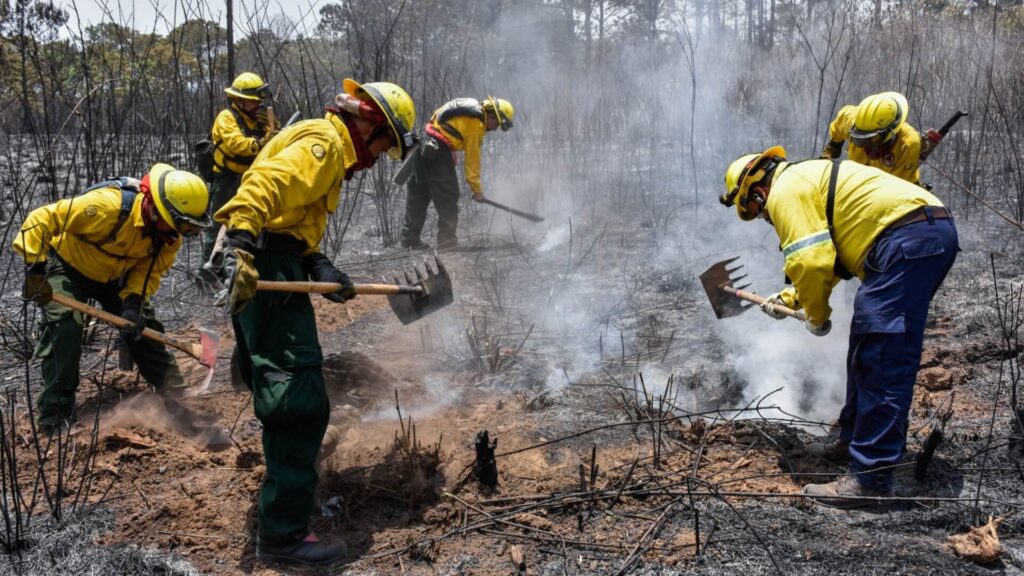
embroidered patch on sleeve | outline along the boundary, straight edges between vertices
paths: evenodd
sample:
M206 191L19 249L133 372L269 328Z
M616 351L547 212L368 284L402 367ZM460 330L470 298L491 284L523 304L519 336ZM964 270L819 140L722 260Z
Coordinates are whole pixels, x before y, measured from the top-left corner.
M97 213L97 209L95 205L87 205L85 208L85 214L90 217L94 217Z
M326 152L324 148L321 144L313 144L311 148L311 152L315 158L319 160L324 158Z

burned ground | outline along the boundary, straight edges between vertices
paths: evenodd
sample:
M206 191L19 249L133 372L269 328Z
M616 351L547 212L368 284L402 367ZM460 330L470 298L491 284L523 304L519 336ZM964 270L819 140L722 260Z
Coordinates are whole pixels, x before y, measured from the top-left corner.
M725 574L1013 573L1022 561L1018 459L1010 452L1009 362L1020 351L1003 339L990 276L973 272L990 266L984 235L965 224L962 256L934 306L911 423L908 455L898 471L900 501L885 512L841 512L818 507L792 496L802 484L843 471L804 454L803 445L826 426L774 408L773 395L751 395L694 277L712 258L664 259L678 237L621 223L574 224L572 240L544 244L556 226L504 235L485 233L493 214L471 213L469 245L443 257L455 280L457 304L409 326L398 324L383 300L362 297L344 307L315 298L332 406L314 526L319 533L349 543L348 564L331 572L351 574ZM62 473L64 500L78 503L40 542L76 535L67 555L119 563L129 573L279 574L254 559L254 502L264 470L259 429L247 391L233 388L229 372L230 331L222 316L187 286L176 295L195 311L175 319L180 334L199 324L219 326L225 342L212 388L173 413L130 375L114 371L109 331L99 328L85 360L79 423L59 445L43 446L50 491ZM1004 552L994 565L981 566L956 556L947 539L985 522L997 516ZM353 250L346 268L363 281L417 264L423 256ZM8 438L24 481L35 477L35 455L20 383L4 400L18 402L15 438ZM472 476L474 434L486 428L497 441L499 488L484 489ZM53 566L74 566L38 543L7 565L23 573L49 573ZM931 431L942 427L945 436L923 482L914 479L914 460ZM1024 276L1022 262L1002 256L994 260L1002 291ZM54 466L62 453L67 464L59 473Z

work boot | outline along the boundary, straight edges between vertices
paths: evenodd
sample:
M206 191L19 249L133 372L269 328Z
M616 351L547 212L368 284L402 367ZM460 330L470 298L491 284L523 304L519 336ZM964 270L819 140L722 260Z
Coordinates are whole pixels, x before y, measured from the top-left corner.
M841 439L838 433L834 433L810 443L805 446L805 452L810 455L833 463L842 464L848 463L851 459L849 452L849 443Z
M803 487L801 493L823 505L841 509L854 509L877 508L885 507L887 503L875 498L886 498L894 496L894 491L891 487L888 491L876 491L861 484L852 475L846 474L832 482L824 484L808 484Z
M406 241L404 240L400 242L400 246L403 248L415 250L427 250L431 249L431 246L419 239L412 241Z
M438 252L449 252L457 250L459 246L458 240L454 239L438 243Z
M72 424L67 419L56 417L58 418L48 418L44 420L42 419L38 422L37 429L40 437L47 437L65 434Z
M257 543L257 558L265 563L276 562L314 566L326 566L337 562L343 559L347 553L347 546L340 542L331 544L320 541L314 533L310 533L305 539L293 544L277 544Z

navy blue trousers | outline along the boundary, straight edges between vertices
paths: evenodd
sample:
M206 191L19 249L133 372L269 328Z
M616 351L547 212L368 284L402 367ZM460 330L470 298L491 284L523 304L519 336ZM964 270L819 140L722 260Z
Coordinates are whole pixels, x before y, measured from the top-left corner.
M847 361L848 372L846 401L840 416L841 438L849 442L851 458L850 471L860 483L875 490L888 491L893 486L894 466L900 462L905 448L908 418L922 350L924 331L930 302L952 266L959 249L956 228L952 219L946 220L926 220L883 232L876 240L865 261L866 276L856 295Z

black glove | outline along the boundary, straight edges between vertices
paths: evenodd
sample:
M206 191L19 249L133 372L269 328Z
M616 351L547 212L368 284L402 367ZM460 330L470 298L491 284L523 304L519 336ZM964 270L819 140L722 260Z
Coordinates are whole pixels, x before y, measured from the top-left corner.
M35 302L40 305L45 305L50 299L49 294L51 294L50 289L47 283L45 262L39 262L26 266L22 296L25 300L29 300Z
M142 297L138 294L129 294L122 302L120 316L131 323L120 329L121 337L123 342L138 341L144 328L144 325L141 320Z
M356 297L356 289L348 276L336 268L330 260L323 253L313 253L302 258L303 269L312 281L323 282L340 283L343 287L337 292L322 294L326 298L334 302L342 303Z
M269 127L269 115L267 106L263 106L261 105L256 112L255 118L258 124L261 128L265 129Z
M843 141L835 142L837 141L829 141L818 158L825 159L837 159L841 156L844 143Z

